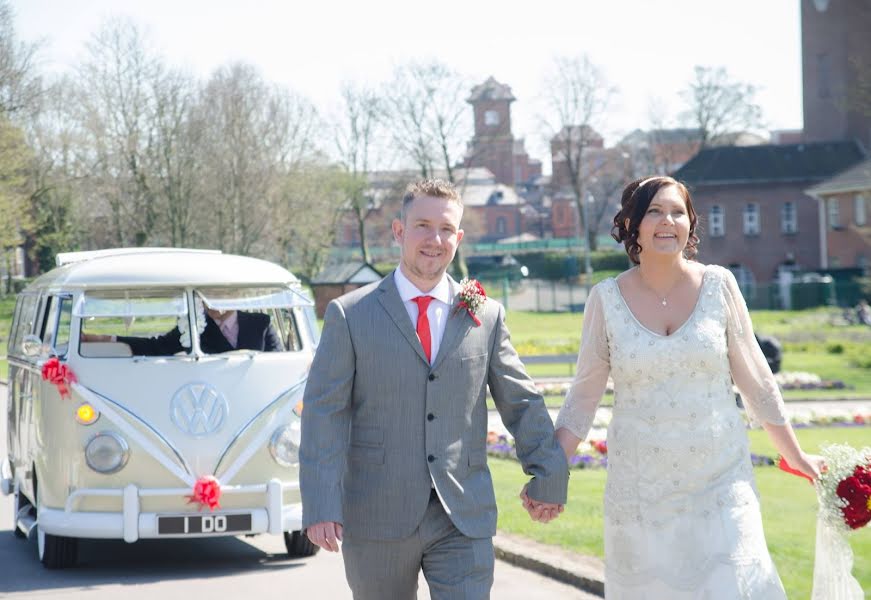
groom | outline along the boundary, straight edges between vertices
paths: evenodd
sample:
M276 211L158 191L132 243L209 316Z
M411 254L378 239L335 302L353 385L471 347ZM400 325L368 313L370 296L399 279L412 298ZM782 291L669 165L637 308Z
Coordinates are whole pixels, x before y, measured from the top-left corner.
M487 411L485 395L488 385L503 422L515 438L517 456L531 479L526 490L529 500L524 503L534 520L547 521L557 515L566 499L568 472L565 455L554 440L552 420L510 342L502 306L487 298L475 313L457 306L460 286L445 273L463 236L460 223L464 206L454 186L436 179L411 183L404 196L400 219L393 220L393 234L401 249L401 266L382 280L332 301L327 308L321 340L305 391L300 459L303 524L312 543L335 552L341 539L347 580L356 600L415 599L419 572L422 568L433 599L488 599L493 579L494 555L492 538L496 530L496 504L486 457Z

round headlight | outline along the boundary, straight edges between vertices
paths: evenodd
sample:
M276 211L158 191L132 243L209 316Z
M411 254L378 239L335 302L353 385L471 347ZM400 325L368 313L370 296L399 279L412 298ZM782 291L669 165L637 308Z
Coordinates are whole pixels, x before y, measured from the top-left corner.
M127 443L120 435L110 432L100 432L90 439L85 448L85 456L88 466L99 473L108 474L116 472L125 466L129 457L129 448Z
M295 419L292 423L279 427L274 433L269 444L269 449L272 456L279 465L287 467L295 465L299 463L299 447L301 439L300 421Z

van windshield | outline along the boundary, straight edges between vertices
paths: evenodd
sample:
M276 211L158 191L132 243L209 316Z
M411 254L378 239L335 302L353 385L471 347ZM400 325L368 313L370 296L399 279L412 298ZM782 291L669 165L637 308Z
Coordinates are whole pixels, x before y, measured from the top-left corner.
M182 356L191 354L197 340L201 353L216 354L235 351L258 352L299 351L302 347L298 324L304 308L312 303L303 294L288 288L237 288L223 287L194 290L191 295L182 290L163 291L145 294L129 292L86 292L77 302L73 315L81 318L80 355L85 357Z

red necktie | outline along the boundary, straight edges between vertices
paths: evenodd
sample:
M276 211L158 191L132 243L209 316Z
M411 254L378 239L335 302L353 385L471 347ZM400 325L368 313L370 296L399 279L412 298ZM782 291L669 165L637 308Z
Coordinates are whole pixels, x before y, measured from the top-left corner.
M433 298L432 296L419 296L412 299L417 303L419 311L416 328L417 334L419 338L428 362L431 362L431 337L430 326L427 311L429 305Z

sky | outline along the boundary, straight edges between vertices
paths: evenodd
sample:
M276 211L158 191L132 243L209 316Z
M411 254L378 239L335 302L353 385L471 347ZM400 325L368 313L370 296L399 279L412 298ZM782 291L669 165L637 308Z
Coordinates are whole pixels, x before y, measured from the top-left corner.
M234 60L255 64L265 78L305 95L325 114L336 107L342 81L378 84L388 79L394 67L410 60L438 60L469 76L475 84L491 76L511 86L516 101L512 106L513 134L524 138L531 155L548 163L541 120L545 115L543 77L555 57L587 54L619 91L607 116L597 127L610 144L632 130L650 128L649 107L652 99L662 104L675 117L681 110L680 92L691 79L694 65L724 66L733 78L756 86L767 129L797 129L802 127L800 27L799 0L543 0L528 2L477 0L441 0L424 3L407 0L371 0L364 2L329 0L11 0L20 39L43 42L42 68L52 73L69 69L83 54L86 41L110 17L125 16L143 28L154 48L171 64L205 78L217 67Z

